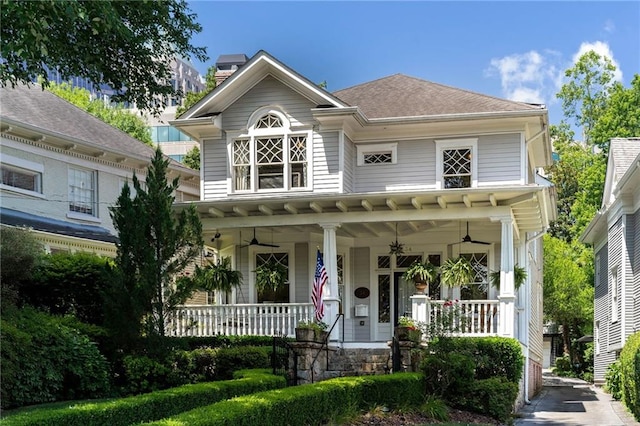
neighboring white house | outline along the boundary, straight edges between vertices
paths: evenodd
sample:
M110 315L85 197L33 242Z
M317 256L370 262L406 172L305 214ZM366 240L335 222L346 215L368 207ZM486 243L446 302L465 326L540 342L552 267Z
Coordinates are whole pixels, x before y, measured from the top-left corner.
M632 334L640 330L640 138L618 138L610 140L610 144L602 207L580 238L583 242L593 244L595 256L595 279L594 324L594 379L596 384L603 384L607 367L617 359L628 337Z
M556 213L554 187L536 172L552 162L548 128L548 113L545 106L509 101L398 74L330 93L262 50L171 125L201 142L201 199L196 203L208 241L218 233L215 244L221 256L229 256L245 278L242 286L229 297L230 304L184 308L187 321L178 332L191 334L232 333L248 334L282 332L292 335L296 319L309 313L317 250L322 250L329 280L324 293L326 323L338 322L330 337L342 346L385 347L400 315L428 318L431 311L441 309L446 298L462 299L459 304L476 318L467 334L517 337L523 346L532 386L539 387L542 359L542 237ZM476 281L461 288L430 288L431 299L415 297L413 284L404 281L401 274L414 259L428 259L437 264L460 254L473 260L477 272ZM255 288L255 267L271 257L288 266L289 282L283 290L260 295ZM525 267L529 277L519 291L514 290L513 272L515 264ZM487 273L502 270L500 290L487 285ZM397 241L405 247L403 255L390 255L390 244ZM178 203L177 210L192 203Z
M2 181L0 185L0 220L3 226L25 226L33 229L48 251L86 251L115 257L115 232L108 209L114 205L124 184L135 173L144 182L146 171L155 149L116 129L37 85L33 83L30 88L20 85L13 89L8 87L0 88L0 167L2 171ZM198 199L200 174L172 160L170 167L170 179L180 175L180 187L176 194L177 201L188 201Z

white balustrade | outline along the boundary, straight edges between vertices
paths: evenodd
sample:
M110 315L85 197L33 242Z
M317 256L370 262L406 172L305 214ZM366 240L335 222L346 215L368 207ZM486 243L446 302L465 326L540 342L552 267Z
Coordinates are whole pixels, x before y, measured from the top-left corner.
M283 335L294 337L296 324L302 320L311 320L314 316L314 306L310 303L293 303L271 304L262 303L258 304L208 305L187 305L177 308L173 319L168 322L168 334L175 336L196 336L200 337L218 335L260 335L264 336Z
M437 332L457 336L476 336L497 335L499 323L499 310L500 302L497 300L459 300L455 301L451 300L446 301L442 300L431 300L422 307L427 310L426 316L429 327Z

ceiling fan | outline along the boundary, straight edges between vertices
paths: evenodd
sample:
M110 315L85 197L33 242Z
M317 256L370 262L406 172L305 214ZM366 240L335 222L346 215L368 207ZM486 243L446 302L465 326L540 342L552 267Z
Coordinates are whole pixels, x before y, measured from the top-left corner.
M467 220L467 230L466 234L462 239L460 242L454 243L452 244L470 243L486 245L490 245L491 243L483 241L474 240L470 237L469 232L469 223Z
M261 243L257 240L256 235L256 230L254 226L254 234L253 238L249 241L246 242L249 244L241 245L240 248L242 248L250 246L254 246L273 247L280 247L277 245L265 243Z

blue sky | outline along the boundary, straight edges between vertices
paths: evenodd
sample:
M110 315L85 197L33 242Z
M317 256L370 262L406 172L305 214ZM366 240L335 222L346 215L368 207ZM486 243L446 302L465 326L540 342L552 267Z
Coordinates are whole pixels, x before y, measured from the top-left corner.
M260 50L265 50L313 82L326 81L331 92L397 73L401 73L435 82L507 99L547 104L550 114L550 123L557 124L562 118L562 111L555 96L562 82L563 73L581 53L593 49L609 57L619 69L617 77L627 88L634 74L640 73L640 1L614 2L541 1L525 2L458 2L414 1L410 2L318 1L292 2L223 2L202 0L188 2L204 30L193 39L196 45L206 47L210 59L205 63L194 63L201 74L222 54L244 53L250 57Z

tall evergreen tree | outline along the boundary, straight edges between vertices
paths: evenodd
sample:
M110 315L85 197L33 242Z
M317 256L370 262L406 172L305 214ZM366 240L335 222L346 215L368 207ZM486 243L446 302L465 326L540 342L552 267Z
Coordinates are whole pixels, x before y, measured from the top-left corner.
M133 197L129 185L125 184L115 206L110 209L113 222L119 237L116 261L119 277L112 293L112 299L117 310L123 314L121 318L136 332L144 332L149 335L164 336L166 323L173 313L176 306L185 302L195 289L191 280L176 279L201 252L203 246L202 226L194 205L175 215L171 207L175 199L174 194L178 187L178 178L167 182L168 161L157 148L144 184L134 175L132 181L136 193Z

